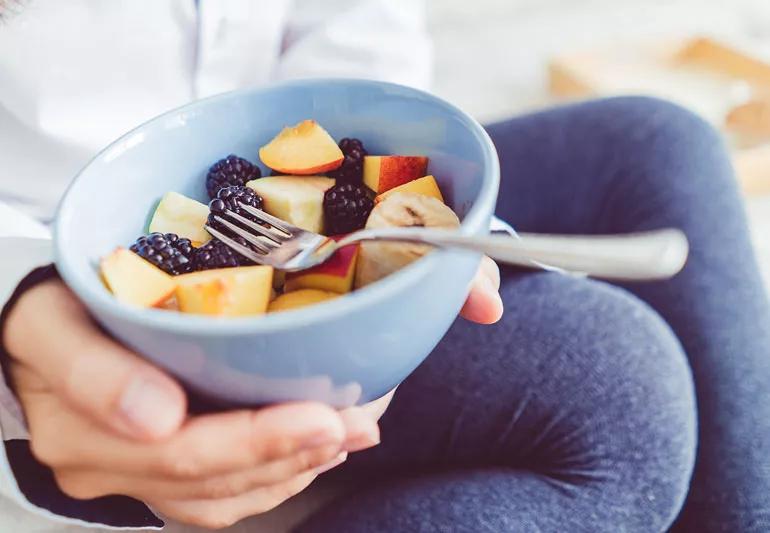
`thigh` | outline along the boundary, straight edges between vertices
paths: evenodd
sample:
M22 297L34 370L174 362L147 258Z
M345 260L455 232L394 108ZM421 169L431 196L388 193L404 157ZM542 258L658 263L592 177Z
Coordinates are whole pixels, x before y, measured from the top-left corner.
M700 118L672 104L648 98L619 98L564 107L490 126L489 130L500 154L503 177L498 208L499 214L521 230L596 233L638 231L670 226L685 230L692 250L685 271L670 281L627 285L627 289L649 303L669 323L683 345L693 371L699 407L699 454L691 492L681 520L683 530L745 530L765 519L770 502L770 322L770 307L750 241L744 210L728 155L718 134Z
M554 530L588 531L611 530L650 531L668 526L683 500L694 457L694 409L689 370L677 341L660 318L631 295L601 283L548 274L506 276L501 289L508 309L501 323L485 328L460 320L422 366L402 384L382 422L383 443L375 449L352 456L337 475L365 482L354 498L330 505L324 513L307 522L308 531L322 531L344 526L344 531L437 530L455 524L461 531Z

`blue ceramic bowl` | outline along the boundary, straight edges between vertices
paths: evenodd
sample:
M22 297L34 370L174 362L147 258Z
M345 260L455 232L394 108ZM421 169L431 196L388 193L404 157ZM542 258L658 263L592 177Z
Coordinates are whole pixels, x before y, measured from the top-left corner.
M423 154L430 157L429 171L436 176L448 202L462 219L462 234L485 234L495 205L499 179L498 159L491 141L479 124L465 113L432 95L402 86L371 81L330 79L294 82L225 94L202 100L157 117L120 138L95 157L77 176L61 203L55 226L56 263L62 276L95 317L116 338L177 377L193 390L229 405L253 405L286 400L317 400L341 407L377 399L405 379L434 348L458 314L480 257L457 251L437 251L384 280L335 301L303 309L260 317L218 319L158 310L135 309L117 302L102 285L96 266L99 259L119 245L126 246L146 231L148 218L160 197L171 189L205 202L204 176L210 164L231 152L258 162L258 150L283 127L313 117L337 139L347 136L361 138L371 154Z

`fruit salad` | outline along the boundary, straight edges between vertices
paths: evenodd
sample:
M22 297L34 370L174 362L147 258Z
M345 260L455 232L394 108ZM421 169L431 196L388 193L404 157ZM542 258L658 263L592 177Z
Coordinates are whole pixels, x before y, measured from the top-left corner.
M205 176L205 186L209 199L208 205L170 190L161 199L152 215L147 234L139 237L127 248L119 247L100 261L101 275L107 287L119 301L135 306L217 316L244 316L286 311L338 298L395 272L430 251L428 246L413 244L369 242L345 246L323 264L298 272L283 272L253 262L210 235L205 228L207 224L249 248L250 244L217 221L215 216L229 210L256 221L241 205L254 206L303 229L338 239L359 229L404 226L451 228L459 226L458 216L446 205L436 179L428 173L428 157L407 155L369 155L360 139L344 138L337 143L316 121L307 120L285 129L259 151L259 159L272 173L263 177L260 166L233 154L212 164Z

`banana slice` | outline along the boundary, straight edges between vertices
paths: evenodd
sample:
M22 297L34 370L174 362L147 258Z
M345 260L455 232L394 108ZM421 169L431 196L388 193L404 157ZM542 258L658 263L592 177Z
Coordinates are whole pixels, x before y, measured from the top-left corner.
M390 194L375 206L367 220L366 229L394 227L418 227L457 228L460 223L455 213L447 206L436 198L414 193L399 192ZM381 279L420 258L433 248L429 246L409 243L388 243L371 241L361 243L356 272L355 287L359 288Z

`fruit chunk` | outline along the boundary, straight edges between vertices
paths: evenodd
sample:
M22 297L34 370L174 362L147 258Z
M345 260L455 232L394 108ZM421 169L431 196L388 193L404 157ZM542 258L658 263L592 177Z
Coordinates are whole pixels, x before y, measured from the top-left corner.
M230 186L219 190L216 198L209 203L209 207L210 213L207 221L208 225L214 229L229 235L231 233L225 224L216 219L217 217L228 218L228 211L255 222L260 220L252 214L246 211L242 206L249 206L258 209L263 209L263 199L251 189L245 186Z
M297 309L330 300L340 296L339 294L327 291L312 289L303 289L297 291L289 292L279 296L269 304L269 313Z
M344 138L339 141L339 146L344 155L344 160L341 166L337 169L327 173L328 176L334 178L338 184L345 183L361 183L363 176L363 168L364 158L368 153L360 139L354 138Z
M149 232L173 233L182 238L190 239L195 246L199 246L212 238L204 228L209 212L208 206L178 193L172 191L165 194L156 208L149 226Z
M371 196L371 192L364 184L344 183L339 183L325 192L323 203L325 230L328 235L351 233L364 227L374 204Z
M213 239L205 245L194 250L192 257L192 271L198 271L211 270L242 266L249 266L254 265L254 262L232 249L223 242L217 239ZM236 235L228 235L231 239L248 248L250 245L244 238Z
M193 247L191 241L185 238L179 238L176 234L170 233L164 234L155 233L139 237L129 249L162 270L169 274L178 275L192 271L192 259Z
M303 177L297 176L273 176L251 181L247 185L263 198L264 209L271 214L305 230L321 233L324 227L323 210L323 201L325 191L334 185L334 179L320 176Z
M340 293L346 293L352 290L356 264L358 256L359 245L355 244L347 246L338 250L325 262L312 268L299 272L287 273L284 287L287 292L302 289L316 289ZM332 237L338 241L342 236Z
M399 186L379 195L375 199L375 203L378 203L384 199L389 195L396 192L401 192L414 193L432 197L437 199L444 203L444 199L433 175L429 175L409 182Z
M409 227L414 226L452 229L459 226L459 221L455 213L447 206L435 198L413 193L395 192L384 199L375 206L367 222L366 229L394 227ZM420 258L432 249L430 246L409 243L381 242L370 241L361 243L356 273L355 287L359 288L381 279Z
M210 167L205 180L207 192L210 199L215 199L220 189L232 186L244 186L247 182L261 177L261 169L249 161L232 154L216 162Z
M394 156L365 156L364 161L364 183L376 193L380 194L398 186L426 175L426 171L429 158L421 156Z
M119 301L144 308L160 305L171 296L176 285L174 279L169 275L134 253L124 248L118 248L101 260L100 267L102 276L108 288Z
M271 294L273 271L272 266L253 266L218 269L186 274L177 277L176 297L180 312L222 316L242 316L263 314L267 309Z
M306 120L294 126L285 128L269 143L259 149L259 155L265 165L281 173L301 175L311 175L336 169L341 166L344 159L344 154L330 135L314 120Z

